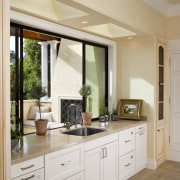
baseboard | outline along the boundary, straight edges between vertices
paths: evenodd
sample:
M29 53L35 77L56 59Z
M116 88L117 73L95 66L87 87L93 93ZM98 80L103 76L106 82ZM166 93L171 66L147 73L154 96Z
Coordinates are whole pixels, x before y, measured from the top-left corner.
M156 160L151 159L147 159L146 168L151 169L156 169L157 168L157 164Z
M178 151L169 151L167 158L167 160L176 161L180 162L180 152Z

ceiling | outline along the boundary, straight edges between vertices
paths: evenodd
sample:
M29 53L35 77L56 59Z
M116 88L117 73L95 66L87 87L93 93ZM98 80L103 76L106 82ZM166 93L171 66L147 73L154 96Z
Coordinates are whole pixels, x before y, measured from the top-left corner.
M21 12L53 21L63 25L95 34L106 37L106 38L115 39L125 37L131 37L137 35L137 32L136 32L118 21L115 20L107 16L101 14L95 11L75 2L72 0L36 0L10 0L11 9Z
M177 16L179 16L180 14L180 0L143 0L152 7L157 10L161 13L168 17Z
M14 0L10 0L11 9L28 14L52 21L63 25L95 34L108 38L112 39L116 39L124 37L129 38L140 34L133 29L109 17L99 13L80 4L72 0ZM168 17L173 16L180 15L180 0L144 0L145 4L146 3L161 13Z

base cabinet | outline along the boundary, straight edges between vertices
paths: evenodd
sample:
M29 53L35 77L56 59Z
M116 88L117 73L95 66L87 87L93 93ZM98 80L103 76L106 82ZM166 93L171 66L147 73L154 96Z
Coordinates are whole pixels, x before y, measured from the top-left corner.
M135 171L135 127L133 127L119 132L119 180L124 180L132 176Z
M40 169L26 174L12 179L13 180L44 180L44 168L42 168Z
M77 178L73 178L72 176L77 174L78 173L83 171L84 169L84 144L79 144L81 145L78 145L61 150L51 153L45 155L45 180L58 180L71 179L80 180Z
M133 151L123 156L119 157L119 180L124 180L128 178L133 175L133 174L135 170L135 151Z
M74 175L70 177L63 179L66 180L84 180L84 172L80 172L80 173Z
M115 141L104 145L90 150L86 152L85 153L85 180L118 180L118 143L119 142Z
M44 156L40 156L40 157L35 158L22 162L15 164L11 166L11 179L14 180L29 180L27 179L36 180L44 180Z
M147 159L147 126L148 125L144 124L140 126L137 126L136 129L136 157L136 173L140 171L141 170L146 167Z
M147 155L146 156L147 144L147 124L143 124L138 126L120 131L112 134L79 144L57 151L32 159L19 163L11 166L11 180L30 180L28 179L37 180L125 180L129 178L141 170L146 167Z

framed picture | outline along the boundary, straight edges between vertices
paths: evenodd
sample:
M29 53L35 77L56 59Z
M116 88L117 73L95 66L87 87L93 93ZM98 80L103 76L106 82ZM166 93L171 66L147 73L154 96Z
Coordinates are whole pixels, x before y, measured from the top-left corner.
M141 116L142 102L142 100L138 99L120 99L119 101L118 110L118 114L119 118L124 119L131 119L140 120Z

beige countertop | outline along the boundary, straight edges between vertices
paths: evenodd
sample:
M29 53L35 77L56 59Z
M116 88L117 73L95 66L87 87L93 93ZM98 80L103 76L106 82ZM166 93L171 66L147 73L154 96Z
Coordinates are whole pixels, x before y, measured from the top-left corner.
M146 121L141 121L123 120L119 120L117 121L110 121L107 123L101 123L98 121L93 121L91 125L91 127L93 127L104 128L108 130L106 131L89 136L78 136L62 134L60 131L65 131L66 129L65 128L61 128L52 130L48 130L46 136L37 136L36 134L32 134L26 135L23 138L23 146L20 150L16 149L12 151L11 156L11 164L14 164L27 160L37 157L68 147L81 143L96 139L100 137L106 136L113 133L118 132L125 129L140 125L146 123Z

